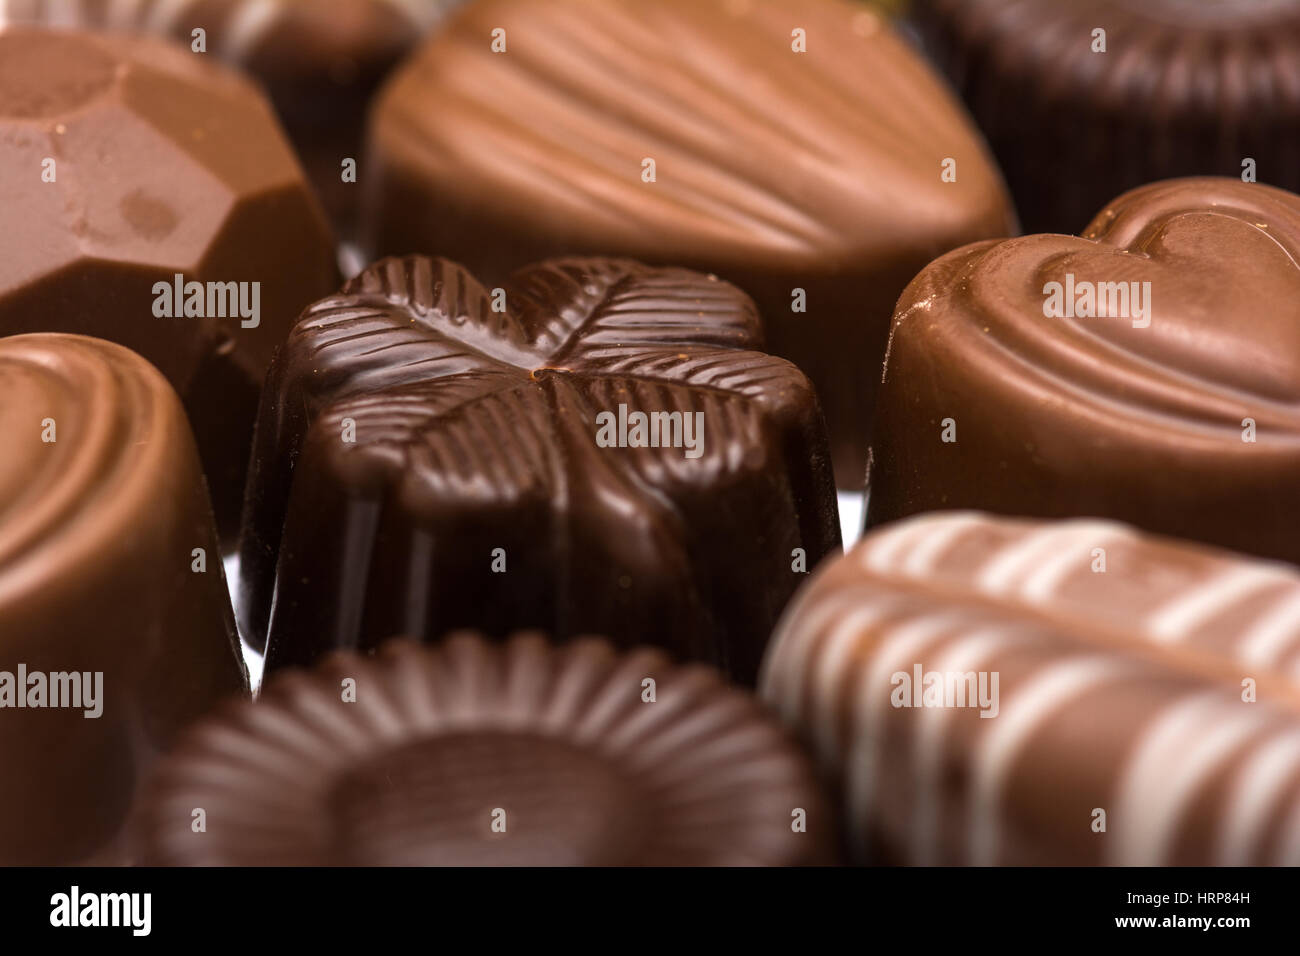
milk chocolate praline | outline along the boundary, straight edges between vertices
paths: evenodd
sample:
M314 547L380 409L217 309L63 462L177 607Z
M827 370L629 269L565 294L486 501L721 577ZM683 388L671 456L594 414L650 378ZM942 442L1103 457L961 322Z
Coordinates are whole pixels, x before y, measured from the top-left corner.
M946 89L879 14L861 4L829 0L795 3L610 0L487 0L464 7L413 56L384 88L371 115L364 235L371 255L418 252L455 257L492 286L528 262L558 255L612 255L712 272L748 291L757 301L773 352L795 362L813 381L825 409L839 486L861 489L866 451L862 423L869 420L891 308L908 280L935 255L974 239L1014 234L1015 224L1004 189L981 141Z
M1152 184L1121 197L1103 210L1080 237L1041 235L969 246L938 259L919 275L899 300L874 432L868 523L874 525L933 508L965 508L1047 517L1079 515L1113 517L1146 529L1300 563L1300 501L1294 493L1300 478L1300 196L1232 179L1191 179Z
M0 334L56 330L100 336L130 347L159 367L180 394L195 433L221 527L233 544L259 390L272 352L302 308L336 286L334 252L329 231L269 107L250 82L208 58L154 39L11 28L0 32L0 192ZM170 293L180 281L184 302Z
M366 107L385 75L445 13L455 0L243 0L9 0L4 11L9 23L160 35L182 43L200 57L211 56L239 67L257 80L271 100L315 188L338 229L347 235L354 222L359 195L358 180L344 181L343 161L350 158L360 164L363 119Z
M246 691L247 686L209 503L190 431L176 394L161 375L138 355L112 343L80 336L36 334L0 338L0 579L0 761L6 770L0 792L0 865L123 861L114 841L140 779L178 730L220 698Z
M836 793L854 857L860 861L932 865L1295 865L1300 862L1300 578L1295 568L1150 535L1107 520L1024 521L970 512L935 512L871 531L851 552L822 566L783 618L764 663L762 694L813 749Z

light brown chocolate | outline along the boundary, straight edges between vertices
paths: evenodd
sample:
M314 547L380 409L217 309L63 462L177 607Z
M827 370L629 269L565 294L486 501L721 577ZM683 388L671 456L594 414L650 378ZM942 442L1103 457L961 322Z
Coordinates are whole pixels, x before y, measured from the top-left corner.
M265 99L249 81L215 60L152 38L13 28L0 31L0 320L0 334L53 331L100 336L132 348L159 368L180 394L191 420L223 533L236 530L259 389L271 356L302 308L337 287L334 245L321 213ZM202 282L203 315L181 314L189 294L161 309L159 288L172 289ZM243 293L249 317L237 314L231 292Z
M166 36L193 50L202 31L203 52L193 54L223 60L253 76L268 94L317 192L339 230L346 233L354 223L360 187L343 179L343 160L350 158L360 163L364 112L384 77L457 0L8 0L0 6L0 23Z
M79 336L36 334L0 338L0 658L0 761L6 769L0 792L0 864L66 864L94 857L101 862L119 861L109 850L141 777L180 728L221 698L248 690L211 511L191 433L176 394L160 373L136 354L109 342ZM78 690L96 697L99 716L88 718L84 707L50 707L54 673L93 675ZM18 681L19 670L47 685L44 699L35 684ZM46 707L17 706L20 693L25 703L44 700Z
M1228 179L1188 179L1152 184L1114 200L1079 237L1040 235L968 246L930 264L905 291L896 311L874 432L867 524L872 526L930 509L967 508L1040 517L1100 516L1261 556L1300 561L1300 378L1300 197L1271 187ZM1089 294L1097 313L1104 299L1106 314L1086 315Z
M388 82L371 115L364 237L372 255L422 253L454 257L491 284L532 261L563 255L614 255L715 273L754 295L774 352L795 362L814 381L827 416L839 485L861 487L868 423L890 312L905 283L933 256L975 239L1012 234L1016 228L1003 187L980 139L945 88L879 14L859 4L828 0L795 3L748 0L485 0L462 9ZM955 182L942 180L946 159L955 162Z
M1126 526L1102 521L1028 522L960 511L920 516L873 532L843 558L827 565L795 600L775 636L763 669L762 694L816 750L823 769L836 784L858 858L918 864L1122 864L1149 865L1290 864L1300 860L1300 577L1292 568L1139 533Z

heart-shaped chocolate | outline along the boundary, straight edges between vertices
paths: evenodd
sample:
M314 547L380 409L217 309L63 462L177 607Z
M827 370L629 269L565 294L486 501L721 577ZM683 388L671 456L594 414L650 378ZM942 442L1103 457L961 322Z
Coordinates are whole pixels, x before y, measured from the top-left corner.
M1269 187L1222 179L1189 179L1157 183L1126 194L1097 216L1081 237L1042 235L970 246L936 260L909 285L896 310L877 421L870 480L870 525L932 508L967 508L1046 516L1094 515L1118 518L1157 531L1300 561L1300 506L1294 495L1300 467L1300 197Z
M762 353L759 319L747 295L716 277L610 259L556 260L521 270L508 285L490 290L450 261L412 257L382 261L303 315L271 370L259 423L244 532L242 574L244 636L257 641L269 631L268 667L306 663L330 647L369 647L397 633L432 637L468 625L496 633L532 626L557 634L606 633L630 643L658 643L752 681L766 636L804 570L839 542L825 429L810 384L793 364Z

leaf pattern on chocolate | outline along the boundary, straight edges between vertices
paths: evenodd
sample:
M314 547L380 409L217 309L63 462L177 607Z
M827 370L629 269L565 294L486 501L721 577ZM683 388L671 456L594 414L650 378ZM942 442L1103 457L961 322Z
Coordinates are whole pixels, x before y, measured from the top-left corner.
M367 460L404 485L407 500L427 501L438 494L510 497L545 470L557 495L581 486L589 501L625 513L647 508L647 491L666 481L684 487L683 472L725 473L753 465L743 459L757 446L764 415L778 410L784 398L811 396L804 376L788 362L743 347L761 341L761 327L751 301L730 284L681 269L651 269L623 260L554 260L520 271L505 289L506 312L492 312L493 295L462 268L443 260L414 257L380 261L345 288L351 308L324 303L302 320L294 335L311 336L310 375L332 386L315 426L340 469L365 468L357 459ZM705 437L698 458L686 458L684 448L620 448L617 454L591 458L600 411L616 412L620 403L632 411L679 416L703 415ZM679 520L666 501L636 519L643 528L671 528ZM338 443L340 421L349 416L357 425L356 445ZM543 397L553 410L547 426L536 414ZM374 310L355 308L357 295L376 299ZM515 419L531 423L527 433L510 427ZM424 484L424 494L412 493L411 483ZM548 426L548 439L534 440ZM665 539L657 548L676 549Z
M386 396L424 396L428 420L403 434L408 456L425 444L439 460L453 460L438 433L446 416L437 382L459 393L476 389L527 416L525 392L540 392L559 402L560 380L582 397L585 432L556 428L550 463L557 489L569 483L560 472L569 468L580 448L594 444L597 413L617 409L685 415L697 412L753 435L760 414L779 411L783 401L811 395L805 379L790 363L749 349L761 342L761 327L753 305L742 292L718 279L678 269L650 269L622 259L554 260L520 271L503 290L504 312L493 311L495 296L464 269L444 260L409 257L383 260L353 279L339 296L311 308L293 331L287 376L280 386L286 395L300 389L314 396L309 413L328 434L336 435L342 407L353 408L358 397L367 395L355 445L339 447L338 459L373 456L390 466L397 464L392 432L367 432ZM721 429L715 450L706 441L701 464L686 458L687 465L714 470L740 466ZM626 458L662 458L669 449L647 448Z
M485 522L524 501L557 536L553 591L561 608L578 592L602 591L590 600L619 606L638 577L673 590L701 621L710 605L701 589L731 586L692 578L700 535L726 539L730 527L746 527L778 557L788 553L790 529L822 539L810 497L800 498L808 513L791 514L786 455L803 460L824 441L816 400L806 379L792 364L758 351L762 327L749 297L713 276L613 259L553 260L520 271L497 295L455 263L421 257L382 260L303 315L272 370L264 399L245 548L245 602L250 609L270 607L285 515L293 509L293 474L301 468L348 500L362 497L395 500L404 519L432 529L470 513ZM658 417L671 441L664 447L599 447L599 413L618 415L620 407ZM599 554L598 571L574 572L564 554ZM749 490L718 497L717 488Z
M550 355L553 360L576 360L607 346L622 349L636 346L709 345L739 349L760 349L763 345L761 324L752 302L734 287L719 280L679 269L648 270L621 259L599 260L553 260L516 272L511 285L510 300L527 325L563 331Z
M364 442L358 453L336 459L341 469L377 470L406 501L436 499L444 507L454 502L483 500L487 484L494 498L512 500L548 487L552 470L549 406L541 390L523 387L511 377L496 372L460 375L354 396L335 403L322 415L313 431L316 441L331 450L336 447L344 419L351 419Z
M796 25L787 4L725 4L692 0L551 0L481 0L452 20L398 70L374 106L378 167L388 164L430 183L456 182L456 198L490 220L504 216L556 238L589 237L587 242L557 242L554 247L614 250L663 261L746 263L791 256L811 270L846 262L889 245L930 255L980 236L952 214L956 201L986 222L1005 222L1001 184L958 104L905 41L870 10L842 0L800 4ZM935 170L943 157L959 157L963 171L960 184L941 182ZM510 36L509 55L499 56L481 39L498 26ZM797 25L810 37L808 55L791 55L791 28ZM658 163L653 185L639 176L646 157ZM425 107L433 90L438 109ZM899 230L900 213L912 226Z
M613 346L586 353L584 369L590 374L677 384L698 390L705 389L742 395L773 412L796 412L811 393L811 386L805 376L790 362L771 355L725 349L631 349Z

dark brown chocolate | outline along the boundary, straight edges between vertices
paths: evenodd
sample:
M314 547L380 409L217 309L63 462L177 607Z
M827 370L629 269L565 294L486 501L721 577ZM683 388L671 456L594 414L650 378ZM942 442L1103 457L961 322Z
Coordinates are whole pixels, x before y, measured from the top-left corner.
M1212 543L1248 553L1300 562L1300 411L1300 197L1270 187L1227 179L1192 179L1153 184L1119 198L1099 214L1081 238L1043 235L969 246L937 260L916 278L899 301L875 426L867 521L872 525L931 509L965 508L1048 517L1086 515L1116 518L1156 532Z
M462 9L403 66L379 95L371 119L364 232L372 255L420 253L453 256L491 284L530 262L558 255L615 255L712 272L746 290L758 302L772 351L795 362L813 381L827 416L838 483L860 489L867 452L861 423L868 421L877 381L869 368L883 356L889 316L902 287L934 256L971 240L1014 234L1015 226L1002 183L977 135L943 84L877 14L864 5L830 0L780 3L763 0L606 0L481 0Z
M223 535L236 529L258 396L270 356L302 308L337 286L332 237L267 104L250 83L215 62L157 40L12 28L0 33L0 217L4 225L0 263L0 334L55 331L96 335L128 346L155 364L179 391L193 426Z
M969 512L925 514L875 531L842 558L827 563L792 603L764 662L763 695L807 741L835 786L855 855L859 860L927 865L1300 865L1300 577L1295 568L1140 534L1123 525L1101 521L1016 521Z
M1073 234L1113 196L1155 180L1192 175L1243 176L1292 190L1300 188L1300 7L1291 0L915 0L912 10L932 53L959 89L998 158L1027 231Z
M606 641L582 640L555 650L537 636L517 636L502 648L473 635L457 635L435 650L397 641L376 657L334 655L317 672L274 678L256 703L236 704L193 730L158 774L140 805L135 845L143 862L159 865L537 865L795 865L833 862L833 826L804 759L750 697L728 687L707 668L674 666L654 651L617 654Z
M137 355L112 343L80 336L38 334L0 337L0 673L0 866L123 861L115 841L140 778L180 728L219 699L248 690L213 521L192 437L176 394L159 372Z
M715 663L740 680L752 682L762 649L779 612L805 572L840 543L825 429L810 384L791 363L762 353L759 317L743 292L711 276L608 259L555 260L522 270L505 286L489 289L450 261L414 257L382 261L306 312L272 366L259 419L242 546L240 611L245 639L260 644L269 632L268 668L309 663L330 648L368 648L397 633L433 638L462 625L498 634L533 626L561 637L601 631L622 644L659 643L681 657Z

